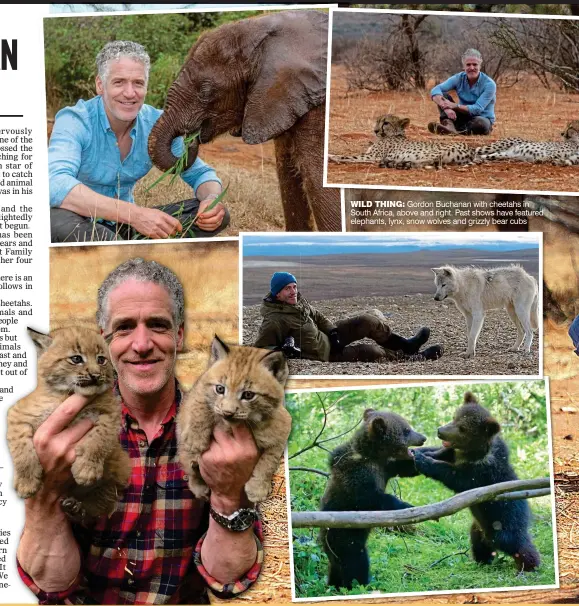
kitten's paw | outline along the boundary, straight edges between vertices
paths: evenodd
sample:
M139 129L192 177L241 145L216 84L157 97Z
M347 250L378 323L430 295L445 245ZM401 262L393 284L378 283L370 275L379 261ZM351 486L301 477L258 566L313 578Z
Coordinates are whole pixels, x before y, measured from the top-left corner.
M191 481L191 478L189 482L189 487L195 498L209 500L210 490L207 485L200 483Z
M86 486L94 484L103 477L103 462L87 461L77 457L71 467L71 471L75 481L79 485Z
M259 503L266 500L270 492L270 482L265 482L261 479L257 480L252 478L245 484L245 491L248 498L252 503Z
M474 352L470 353L468 352L466 352L459 355L464 359L470 359L475 357L475 353Z
M20 476L14 479L14 488L19 497L23 499L26 499L36 494L40 488L42 483L40 478L32 477L24 477Z

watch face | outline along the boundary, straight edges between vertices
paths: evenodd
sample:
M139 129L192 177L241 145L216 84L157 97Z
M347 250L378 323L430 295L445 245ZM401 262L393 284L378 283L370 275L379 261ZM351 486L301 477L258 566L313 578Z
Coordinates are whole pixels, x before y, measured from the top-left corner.
M255 511L249 509L245 509L239 511L238 515L232 520L232 529L244 530L250 527L255 521L257 517Z

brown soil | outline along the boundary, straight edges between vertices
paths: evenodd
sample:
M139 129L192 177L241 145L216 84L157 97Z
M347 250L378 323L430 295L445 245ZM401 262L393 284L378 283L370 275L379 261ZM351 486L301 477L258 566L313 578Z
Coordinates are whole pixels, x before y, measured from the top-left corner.
M466 349L466 329L464 319L452 303L442 303L434 301L431 295L418 294L394 297L362 297L319 301L311 303L330 320L335 321L368 309L377 308L391 315L388 319L394 331L404 336L411 336L421 326L426 324L432 329L429 344L442 344L445 350L443 357L437 361L367 362L322 362L307 360L289 360L290 375L378 376L399 375L483 375L487 376L510 375L539 375L539 357L538 338L534 339L530 354L507 352L508 348L516 337L516 330L505 311L494 311L488 313L477 344L477 356L466 361L461 355ZM244 343L254 343L261 321L258 305L244 307Z
M409 170L383 169L371 164L339 164L328 162L327 182L331 184L346 184L448 188L470 188L500 190L579 191L579 172L576 167L562 167L511 162L492 162L471 167L449 166L440 170L414 169ZM352 155L364 152L375 139L373 132L375 120L378 116L388 113L410 118L411 123L407 130L408 139L428 141L449 141L449 138L430 134L427 129L428 122L437 120L438 113L427 91L398 92L394 91L375 93L364 91L348 92L344 67L333 64L331 74L329 138L329 154ZM491 135L456 139L476 146L509 136L517 136L534 140L561 140L560 134L570 120L577 119L579 108L576 96L554 90L543 89L538 82L529 77L510 89L498 87L496 113L497 121Z

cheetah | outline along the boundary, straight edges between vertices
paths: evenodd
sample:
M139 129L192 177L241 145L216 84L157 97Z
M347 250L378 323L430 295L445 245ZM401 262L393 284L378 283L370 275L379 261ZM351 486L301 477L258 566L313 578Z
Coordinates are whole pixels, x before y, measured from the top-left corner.
M328 155L328 159L337 163L378 163L381 168L409 169L414 168L438 168L444 164L470 164L474 162L475 154L475 148L461 142L445 143L406 140L405 129L411 121L407 118L400 118L390 113L377 118L374 130L379 140L372 144L364 154L356 156L346 156Z
M476 149L476 158L482 161L491 160L514 160L523 162L544 163L566 166L579 164L579 119L569 123L562 135L565 141L530 141L515 137L500 140Z

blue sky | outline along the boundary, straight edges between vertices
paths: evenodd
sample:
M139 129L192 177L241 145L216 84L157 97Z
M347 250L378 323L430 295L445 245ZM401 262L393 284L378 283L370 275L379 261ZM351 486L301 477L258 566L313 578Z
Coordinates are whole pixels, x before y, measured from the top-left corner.
M541 234L533 233L523 233L499 234L491 232L444 233L443 232L406 234L398 233L314 234L283 234L275 233L243 235L243 257L258 256L310 256L334 254L355 254L416 252L422 250L444 250L466 248L484 251L499 252L529 249L538 249Z

